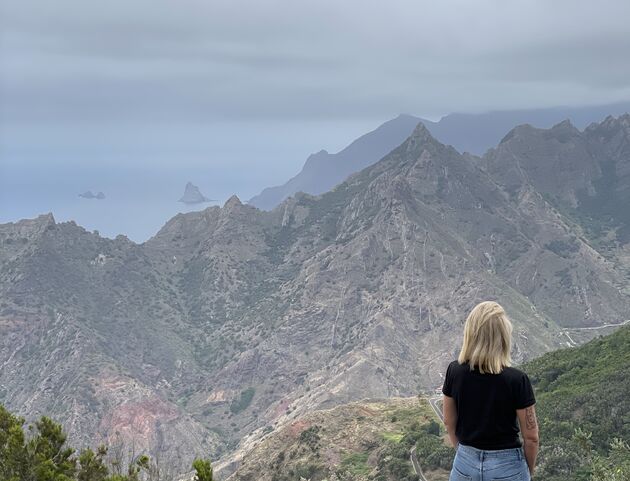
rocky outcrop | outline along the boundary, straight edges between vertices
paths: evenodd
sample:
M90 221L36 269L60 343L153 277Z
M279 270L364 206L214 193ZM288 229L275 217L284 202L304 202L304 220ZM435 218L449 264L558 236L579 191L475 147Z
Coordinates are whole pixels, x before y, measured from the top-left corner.
M204 196L200 191L198 187L194 185L190 182L188 182L185 187L184 195L178 201L187 204L196 204L209 202L214 201L214 199L210 199Z
M104 193L100 191L96 194L95 194L91 191L87 191L78 195L80 197L88 199L96 199L100 200L105 199L105 195Z

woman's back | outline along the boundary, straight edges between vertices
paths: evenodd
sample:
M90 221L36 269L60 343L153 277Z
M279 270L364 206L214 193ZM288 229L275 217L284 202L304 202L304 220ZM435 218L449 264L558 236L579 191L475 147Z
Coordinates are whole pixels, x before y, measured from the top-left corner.
M534 393L529 379L525 373L512 367L505 367L500 374L482 373L475 369L471 371L468 363L461 364L455 360L448 366L442 393L454 399L457 410L456 436L462 444L485 450L494 450L516 448L522 445L518 435L519 431L516 410L525 408L535 403Z
M457 449L449 481L478 481L513 480L528 481L535 468L535 461L538 449L538 430L534 407L535 401L533 389L527 375L521 371L511 367L512 324L499 304L493 301L485 301L476 305L469 314L464 325L462 346L457 360L448 365L443 387L444 420L450 440ZM523 444L519 437L519 427L523 432Z

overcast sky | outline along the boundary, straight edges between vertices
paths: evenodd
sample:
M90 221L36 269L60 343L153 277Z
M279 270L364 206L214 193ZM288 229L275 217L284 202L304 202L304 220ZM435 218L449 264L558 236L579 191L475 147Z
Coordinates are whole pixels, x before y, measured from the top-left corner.
M630 100L630 1L534 0L521 1L497 0L426 1L309 0L169 0L5 0L0 3L0 155L4 168L0 187L7 187L8 176L43 166L56 170L129 167L187 171L197 176L206 171L222 197L233 191L247 199L269 184L281 183L299 170L307 155L322 148L335 152L357 136L402 112L435 119L446 113L563 105L576 106ZM4 198L0 221L12 216Z

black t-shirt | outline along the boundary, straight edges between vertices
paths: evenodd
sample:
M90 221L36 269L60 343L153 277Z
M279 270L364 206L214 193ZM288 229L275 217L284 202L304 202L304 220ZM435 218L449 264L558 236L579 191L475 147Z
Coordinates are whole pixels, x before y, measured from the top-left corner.
M535 403L534 393L528 376L517 368L507 367L499 374L479 373L477 369L471 371L468 363L460 365L457 361L453 361L448 366L442 390L443 394L454 399L457 410L456 436L460 443L484 450L510 449L521 446L516 410L528 407Z

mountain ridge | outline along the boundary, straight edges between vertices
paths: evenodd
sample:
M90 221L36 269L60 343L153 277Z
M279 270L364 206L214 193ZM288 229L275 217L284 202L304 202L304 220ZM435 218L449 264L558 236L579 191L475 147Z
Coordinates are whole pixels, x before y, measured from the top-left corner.
M384 123L373 131L358 138L347 147L334 154L330 154L324 150L309 156L301 172L282 185L268 188L247 202L260 208L268 210L279 204L285 198L299 191L318 194L329 190L352 174L377 161L397 146L407 137L418 122L424 123L433 135L443 143L454 146L459 152L470 152L474 155L483 155L490 148L496 146L512 126L527 123L534 124L541 128L548 128L567 118L573 118L575 124L583 128L613 113L617 115L630 111L630 102L619 103L600 106L571 108L563 107L529 110L501 111L493 111L480 114L448 114L436 122L406 114L401 114L397 117Z

